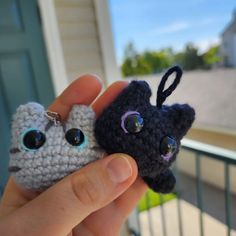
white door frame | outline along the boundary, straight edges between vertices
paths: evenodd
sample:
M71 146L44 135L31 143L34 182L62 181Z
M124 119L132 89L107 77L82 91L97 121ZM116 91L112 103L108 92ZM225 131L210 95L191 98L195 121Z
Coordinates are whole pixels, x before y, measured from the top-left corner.
M64 58L59 31L56 15L55 9L54 0L38 0L39 9L41 14L43 32L46 46L49 63L52 79L55 95L57 96L68 86L69 82L67 76L65 65Z
M111 18L109 12L109 5L108 0L94 0L94 4L99 35L100 43L102 54L104 70L107 83L110 84L115 81L121 79L121 74L119 69L117 65L115 54L112 31L111 22Z

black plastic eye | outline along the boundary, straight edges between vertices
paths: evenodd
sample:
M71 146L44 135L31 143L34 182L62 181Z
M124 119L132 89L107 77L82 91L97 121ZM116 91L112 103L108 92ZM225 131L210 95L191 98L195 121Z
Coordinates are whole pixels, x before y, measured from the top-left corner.
M165 136L162 140L160 144L160 151L162 156L165 160L169 160L173 155L177 149L177 144L176 140L172 137L168 136Z
M80 129L76 128L71 128L73 129L70 129L66 132L65 137L68 143L74 146L79 146L83 144L85 140L85 137L83 133Z
M139 112L133 111L128 111L122 116L121 121L121 126L125 133L132 133L132 134L140 132L144 124L144 121L142 117Z
M45 143L46 139L45 134L40 131L36 129L30 129L24 133L22 138L22 142L24 149L29 150L35 150L40 148Z

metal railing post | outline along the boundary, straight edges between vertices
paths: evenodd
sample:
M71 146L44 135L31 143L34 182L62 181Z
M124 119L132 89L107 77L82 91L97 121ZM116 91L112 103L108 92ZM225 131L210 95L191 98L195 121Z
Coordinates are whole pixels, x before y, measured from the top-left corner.
M196 175L197 193L197 205L200 211L199 214L200 231L200 235L203 236L204 236L203 221L203 208L202 191L201 173L201 167L200 154L198 153L197 152L195 157L196 163Z
M178 222L179 232L179 236L183 236L183 230L182 223L183 225L182 218L181 201L180 202L181 197L181 193L180 184L179 185L180 179L178 169L178 162L176 162L174 166L173 171L176 177L176 190L177 206L177 212Z
M147 212L148 216L148 224L150 235L150 236L154 236L153 228L152 225L151 214L150 209L149 209L151 205L150 203L149 192L147 192L146 195Z
M230 186L230 173L229 166L226 162L224 166L225 180L225 213L227 228L227 236L230 236L231 234L231 203Z
M162 222L162 227L163 235L165 236L167 235L166 228L166 219L165 214L164 205L163 201L164 202L162 194L159 195L161 204L160 206L161 214L162 220L161 218Z

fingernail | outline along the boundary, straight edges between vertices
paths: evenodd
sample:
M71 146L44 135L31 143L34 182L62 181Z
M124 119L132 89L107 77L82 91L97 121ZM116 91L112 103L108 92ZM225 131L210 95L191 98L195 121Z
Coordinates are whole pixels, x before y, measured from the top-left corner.
M119 156L114 158L108 163L107 168L110 178L113 182L118 183L124 182L126 180L132 175L132 169L130 164L128 160L125 156Z

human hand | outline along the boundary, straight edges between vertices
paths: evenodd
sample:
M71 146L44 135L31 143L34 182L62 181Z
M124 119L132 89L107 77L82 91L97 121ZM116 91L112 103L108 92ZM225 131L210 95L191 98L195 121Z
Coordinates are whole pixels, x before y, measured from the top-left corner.
M95 162L91 163L78 171L68 176L44 192L40 193L25 190L16 185L13 179L10 178L6 187L0 206L0 235L35 235L55 236L78 235L114 236L118 235L122 224L134 207L146 189L146 186L140 178L137 178L137 167L135 161L129 156L122 154L113 154ZM91 104L98 95L101 90L101 82L94 76L90 75L86 75L74 81L52 104L49 109L60 114L62 119L65 119L74 104L83 104L87 105ZM97 116L99 116L105 107L110 104L128 83L127 82L117 82L110 86L92 105ZM112 166L116 168L112 172Z

